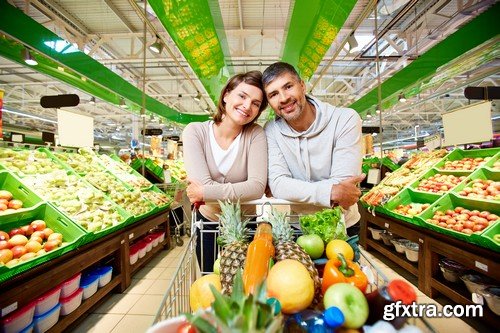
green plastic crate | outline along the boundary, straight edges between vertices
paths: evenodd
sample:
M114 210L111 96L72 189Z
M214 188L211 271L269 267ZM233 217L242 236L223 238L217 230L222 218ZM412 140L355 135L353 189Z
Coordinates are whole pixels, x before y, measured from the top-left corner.
M141 190L146 190L150 189L153 184L138 172L133 168L129 165L122 161L116 154L113 154L109 156L114 160L118 163L116 164L121 164L121 165L126 167L127 172L134 175L135 176L140 178L147 182L150 185L141 188Z
M487 230L481 235L471 235L477 238L477 243L482 246L488 248L497 252L500 252L500 241L494 239L495 235L500 235L500 223L497 222L496 224Z
M473 172L466 180L466 181L461 183L455 187L452 191L453 193L462 198L465 198L473 200L478 200L488 202L492 204L500 204L500 201L496 200L492 200L475 198L470 198L458 195L458 192L462 191L464 188L469 187L473 180L479 179L488 180L492 180L496 182L500 181L500 172L496 172L491 170L487 168L480 168Z
M431 204L436 201L436 197L434 194L422 192L416 192L411 189L406 188L388 201L383 207L389 212L387 214L396 218L407 222L413 224L421 226L422 224L421 220L408 216L397 213L394 210L397 206L402 205L406 205L412 203L426 204L425 203Z
M43 153L46 157L60 169L63 170L67 170L67 168L59 162L59 160L52 155L47 149L43 148L38 148L36 151ZM24 173L27 171L18 171L12 170L8 167L7 166L2 164L2 159L0 159L0 169L8 170L10 171L17 176L21 178L23 178L27 176L33 176L41 173ZM15 151L27 151L34 152L35 150L23 149L15 148L12 149L8 148L9 149ZM47 172L41 172L44 174L51 172L52 172L52 169L46 171L49 171ZM0 150L6 150L7 148L0 148ZM29 163L25 163L29 166L31 164Z
M5 216L13 214L17 214L42 202L42 199L21 182L22 181L8 171L0 171L0 190L6 190L12 193L14 199L22 200L23 204L23 208L11 213L4 213L0 212L0 222Z
M438 170L434 168L432 168L424 174L419 178L408 186L410 188L416 192L419 193L423 193L428 194L435 197L433 198L436 200L438 199L446 193L437 193L421 191L417 190L418 185L419 185L422 180L427 179L437 174L452 175L454 175L458 177L465 176L459 172L447 172L445 173ZM466 182L468 180L464 179L463 181L451 189L452 190L462 183Z
M478 240L480 236L499 223L499 220L494 224L489 226L480 233L482 234L475 234L469 235L432 224L426 221L427 219L431 219L436 211L441 211L452 210L456 207L464 207L465 209L472 210L487 211L500 216L500 204L493 205L488 202L472 200L465 198L458 197L451 193L443 196L420 215L415 218L421 219L423 226L433 230L477 245L482 245Z
M500 152L500 148L490 148L488 149L482 149L468 150L456 149L451 152L448 156L436 164L434 167L440 171L440 173L448 173L453 172L451 173L457 174L468 175L475 170L441 170L441 167L444 166L445 162L450 161L460 160L464 158L490 157L492 158ZM490 164L492 159L491 159L485 164Z
M18 214L11 214L2 218L0 224L0 230L7 232L14 228L29 224L34 220L40 219L46 222L47 227L63 235L63 240L66 244L56 249L38 257L33 258L9 268L5 266L0 266L0 283L5 281L15 276L36 266L49 261L79 247L82 243L85 237L85 231L65 216L48 204L40 204L30 209Z
M143 191L143 193L146 192L154 192L159 193L165 195L170 199L168 203L159 206L155 204L152 201L148 200L156 207L156 211L162 211L169 208L172 203L174 200L174 198L173 197L168 195L164 192L160 190L157 186L153 185L148 189Z

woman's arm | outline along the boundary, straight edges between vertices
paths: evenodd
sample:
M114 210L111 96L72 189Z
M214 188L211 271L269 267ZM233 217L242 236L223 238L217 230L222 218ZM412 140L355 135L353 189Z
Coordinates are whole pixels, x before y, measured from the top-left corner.
M235 200L239 199L244 201L249 200L258 199L263 196L267 181L267 142L265 134L262 128L255 124L250 133L251 138L247 141L249 146L249 154L247 158L247 162L246 170L248 177L246 181L235 183L227 183L221 184L214 182L210 184L204 184L203 189L203 196L205 201L213 201L223 199Z

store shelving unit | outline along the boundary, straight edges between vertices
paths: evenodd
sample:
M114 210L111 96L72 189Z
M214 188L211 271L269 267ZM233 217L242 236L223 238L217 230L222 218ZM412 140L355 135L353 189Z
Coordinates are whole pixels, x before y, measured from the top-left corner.
M113 271L112 280L105 286L101 288L92 296L86 300L71 314L61 317L58 322L49 332L60 332L70 327L81 317L95 307L114 291L122 292L130 286L132 275L149 261L161 250L170 248L170 236L168 216L169 210L165 210L81 247L18 275L0 284L0 309L3 316L28 304L32 301L85 269L98 263L104 259L112 261ZM129 256L130 244L136 239L146 234L155 227L160 227L165 230L165 240L150 251L134 265L130 265Z
M360 244L367 250L375 250L418 278L417 288L432 299L441 294L457 304L473 304L470 293L463 284L445 281L441 274L438 264L440 257L445 257L456 261L470 269L500 281L500 253L469 243L454 238L443 234L378 213L374 216L362 207L362 215L360 235ZM377 241L372 238L368 227L374 227L388 230L396 235L410 240L419 243L419 251L418 264L411 263L402 255L396 252L394 248L384 245L381 241ZM485 303L483 307L485 323L492 327L500 327L500 317L495 315Z

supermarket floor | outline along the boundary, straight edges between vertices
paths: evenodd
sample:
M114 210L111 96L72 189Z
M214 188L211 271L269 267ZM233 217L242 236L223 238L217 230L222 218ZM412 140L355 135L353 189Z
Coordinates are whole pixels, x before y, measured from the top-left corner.
M155 315L160 306L164 294L178 266L181 255L188 243L186 240L183 247L177 247L169 251L164 251L151 261L133 277L131 286L123 293L113 295L84 320L73 332L78 333L97 332L101 333L112 332L130 333L145 332L147 328L151 326ZM477 331L460 319L456 318L437 318L427 320L437 332L455 332L466 333ZM404 277L397 273L398 268L389 261L370 256L376 264L389 279ZM429 298L417 290L419 304L428 303L436 304L440 308L442 307L438 302ZM409 276L399 271L408 278L408 282L414 282Z

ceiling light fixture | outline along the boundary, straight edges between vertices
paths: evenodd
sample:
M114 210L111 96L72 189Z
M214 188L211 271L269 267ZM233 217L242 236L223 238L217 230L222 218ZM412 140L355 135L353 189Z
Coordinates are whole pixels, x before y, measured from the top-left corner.
M124 99L122 97L120 100L120 105L119 103L120 108L124 109L128 108L127 104L126 104Z
M154 53L159 54L161 53L163 48L163 44L160 39L158 35L156 35L156 41L149 46L150 51Z
M50 123L57 124L57 121L52 120L50 119L39 117L34 115L28 114L23 113L7 109L4 107L3 109L2 107L2 112L13 114L20 116L24 116L25 117L34 119Z
M30 50L26 48L25 47L22 51L22 54L24 62L29 65L33 66L38 65L38 63L33 57Z
M359 50L359 46L357 41L354 35L354 31L353 33L351 33L347 39L348 47L348 53L352 53L357 51Z
M193 97L195 101L199 102L201 100L201 96L202 97L200 92L198 91L197 90L197 95Z
M92 105L96 103L96 100L94 96L93 95L90 99L89 104L93 104Z
M404 103L407 101L407 100L404 94L402 93L400 93L398 98L399 100L399 102Z

